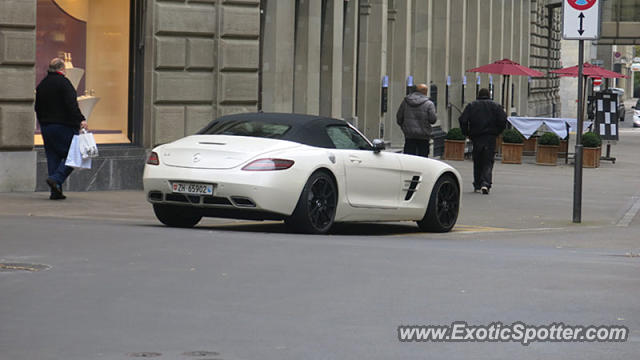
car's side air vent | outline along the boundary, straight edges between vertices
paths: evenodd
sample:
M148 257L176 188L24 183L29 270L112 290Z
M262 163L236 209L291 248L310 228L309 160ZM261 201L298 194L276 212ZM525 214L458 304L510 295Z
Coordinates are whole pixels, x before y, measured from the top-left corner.
M418 185L421 181L420 180L420 176L413 176L411 180L405 180L405 185L408 185L408 188L406 190L407 192L404 200L407 201L411 199L416 190Z
M239 207L254 207L257 205L250 199L245 197L241 197L233 196L231 198L235 205Z

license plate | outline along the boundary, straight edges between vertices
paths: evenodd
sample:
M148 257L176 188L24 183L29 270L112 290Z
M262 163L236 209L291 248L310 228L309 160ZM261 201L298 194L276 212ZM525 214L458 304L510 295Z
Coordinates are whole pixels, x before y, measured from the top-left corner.
M203 195L213 195L214 185L212 184L184 183L186 182L172 182L172 189L174 193L181 193Z

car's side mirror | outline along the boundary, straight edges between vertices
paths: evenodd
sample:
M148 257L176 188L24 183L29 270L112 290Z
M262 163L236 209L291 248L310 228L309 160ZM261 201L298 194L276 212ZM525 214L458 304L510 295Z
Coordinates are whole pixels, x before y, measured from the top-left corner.
M374 153L378 153L386 148L384 141L385 140L379 139L375 139L372 141L373 147L373 149Z

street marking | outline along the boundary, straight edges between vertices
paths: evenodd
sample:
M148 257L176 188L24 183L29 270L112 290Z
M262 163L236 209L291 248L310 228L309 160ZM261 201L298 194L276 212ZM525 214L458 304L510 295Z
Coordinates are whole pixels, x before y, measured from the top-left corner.
M504 228L492 227L485 226L463 225L455 225L452 231L453 232L491 232L508 231L512 231L513 229Z
M617 226L622 227L627 227L638 213L640 210L640 196L635 196L635 201L633 205L625 214L620 220L617 224Z

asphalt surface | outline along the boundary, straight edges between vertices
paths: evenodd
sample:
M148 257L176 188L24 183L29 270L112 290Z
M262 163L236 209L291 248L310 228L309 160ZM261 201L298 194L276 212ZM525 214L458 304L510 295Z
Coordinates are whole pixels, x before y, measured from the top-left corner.
M289 233L281 223L207 219L194 229L170 229L156 222L142 192L108 192L70 193L64 202L49 201L45 193L0 193L0 263L46 264L49 268L38 271L0 271L0 359L134 359L142 356L167 359L633 359L640 353L640 278L640 216L636 215L640 206L640 130L625 129L612 149L616 164L603 161L600 169L584 169L582 224L572 223L573 166L539 167L530 157L521 165L495 164L493 192L489 195L471 193L471 161L452 162L466 180L459 222L451 234L421 234L413 223L356 224L338 226L330 236L308 236ZM397 333L398 325L447 325L455 321L479 324L523 322L536 326L561 322L570 325L623 325L631 330L627 342L575 343L473 343L399 342Z

